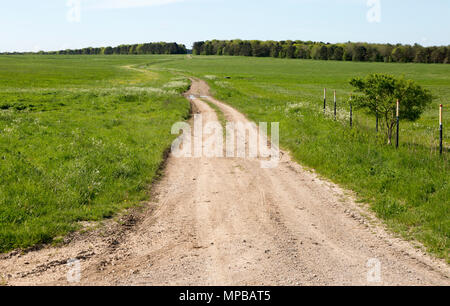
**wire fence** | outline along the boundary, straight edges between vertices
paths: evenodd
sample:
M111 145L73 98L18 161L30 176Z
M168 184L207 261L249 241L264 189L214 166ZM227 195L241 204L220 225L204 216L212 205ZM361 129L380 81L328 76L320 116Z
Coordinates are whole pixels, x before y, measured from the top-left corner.
M409 124L404 127L400 118L400 101L397 101L396 112L396 130L393 136L394 140L394 144L397 149L401 146L409 148L413 152L417 151L419 146L429 146L431 155L438 154L442 156L450 150L444 140L444 124L443 120L444 106L441 104L437 113L438 117L436 121L436 128L428 126L420 132L411 133L410 128L418 127L418 123ZM352 103L352 94L347 98L344 103L340 103L335 89L333 93L332 107L329 106L327 94L328 90L324 88L323 111L324 117L347 125L352 129L356 127L355 113L355 109ZM378 137L384 137L387 129L383 121L377 114L375 118L375 126L374 130ZM406 135L404 139L401 138L402 135Z

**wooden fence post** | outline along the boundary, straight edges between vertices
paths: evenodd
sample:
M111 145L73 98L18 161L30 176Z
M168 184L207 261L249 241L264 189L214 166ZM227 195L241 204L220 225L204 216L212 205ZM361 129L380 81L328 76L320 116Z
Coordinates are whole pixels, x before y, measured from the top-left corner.
M324 88L324 106L323 111L324 109L324 116L326 113L326 88Z
M440 124L440 155L444 154L443 153L443 119L443 106L441 103L440 108L439 120Z
M376 133L380 132L379 131L379 117L378 110L376 110Z
M376 117L376 133L380 132L379 131L379 116L377 106L375 110L376 114L375 113ZM378 105L378 97L376 97L376 102L377 104L375 105Z
M400 127L399 129L400 121L400 103L398 99L397 101L397 127L396 144L396 148L400 147L399 146L399 135Z
M336 90L334 90L334 119L336 122L337 118L337 103L336 94Z
M352 94L350 97L350 126L352 129L353 125L353 114L352 99Z

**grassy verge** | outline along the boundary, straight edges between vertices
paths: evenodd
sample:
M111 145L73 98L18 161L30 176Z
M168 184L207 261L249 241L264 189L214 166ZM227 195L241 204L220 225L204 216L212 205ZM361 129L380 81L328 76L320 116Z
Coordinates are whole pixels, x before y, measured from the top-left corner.
M188 88L188 80L163 72L148 72L139 70L140 65L159 60L170 60L169 56L1 56L0 62L0 253L17 248L25 248L35 244L51 242L54 238L79 228L79 221L94 221L113 216L119 210L130 207L149 198L149 186L156 176L166 150L173 139L170 130L173 123L188 118L190 109L189 103L179 94Z
M445 103L450 95L450 65L392 64L372 63L328 62L232 57L195 57L191 60L164 63L158 66L182 70L209 81L216 97L232 105L256 122L280 122L281 145L290 150L299 162L315 169L319 173L356 192L362 201L368 201L376 213L394 230L408 239L415 239L423 243L429 251L449 261L450 213L450 176L448 148L442 158L437 153L438 130L437 125L437 105ZM415 123L402 123L401 134L402 144L399 151L385 145L383 137L376 134L374 120L361 112L355 112L355 127L350 129L348 121L348 107L344 102L351 93L348 81L351 77L362 76L373 72L383 72L414 79L432 91L436 98L432 108L425 113L422 119ZM334 121L331 115L331 102L325 117L323 111L323 87L338 90L338 121ZM447 149L450 134L447 128L444 135ZM444 122L450 122L450 113L446 112Z
M204 101L214 110L217 115L218 120L220 124L221 124L224 129L224 133L226 133L226 125L227 121L225 117L225 115L219 107L213 103L210 102L206 100Z

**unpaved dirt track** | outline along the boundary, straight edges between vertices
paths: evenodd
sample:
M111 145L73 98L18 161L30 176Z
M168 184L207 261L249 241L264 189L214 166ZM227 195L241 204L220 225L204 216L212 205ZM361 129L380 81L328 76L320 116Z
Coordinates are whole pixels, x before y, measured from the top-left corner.
M154 187L156 198L141 211L137 210L117 223L113 222L89 233L76 236L66 245L59 248L49 247L22 255L13 252L0 259L0 275L8 285L67 285L68 260L76 258L81 262L81 285L379 285L449 285L449 266L443 261L434 259L409 244L385 232L367 210L355 204L351 197L337 186L325 181L291 161L288 153L284 153L277 169L261 169L259 159L205 158L181 158L169 157L162 180ZM248 121L245 117L230 107L210 97L208 87L203 81L193 79L193 85L185 97L196 96L192 101L194 111L203 114L204 123L217 120L216 114L203 100L216 104L224 113L228 121ZM381 264L381 283L368 283L367 274L370 269L367 265L370 259L377 259Z

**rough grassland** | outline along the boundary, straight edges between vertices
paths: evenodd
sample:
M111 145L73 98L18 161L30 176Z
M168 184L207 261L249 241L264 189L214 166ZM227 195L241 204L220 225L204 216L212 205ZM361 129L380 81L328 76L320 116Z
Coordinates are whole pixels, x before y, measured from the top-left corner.
M206 79L211 85L217 98L229 103L257 122L280 122L281 144L292 152L295 158L303 164L311 167L324 176L356 192L361 200L370 203L374 211L394 230L406 237L419 240L432 252L449 261L450 214L450 197L449 144L450 128L445 129L444 137L446 149L442 158L437 154L438 138L438 107L440 103L448 106L443 119L447 127L450 123L450 65L363 63L232 57L205 57L199 56L192 59L180 59L154 66L175 69ZM383 137L375 133L375 121L361 112L355 112L355 126L353 130L349 128L349 109L347 101L351 91L348 81L355 76L363 76L374 72L387 73L415 80L432 91L435 96L433 106L426 112L421 120L415 123L401 123L401 146L398 151L386 145ZM338 92L338 122L333 121L332 110L332 89ZM329 88L327 115L323 115L323 87Z
M189 103L179 94L188 88L188 80L167 72L149 72L139 70L139 64L166 59L162 56L0 56L0 252L31 246L38 243L46 243L80 227L80 221L92 221L110 217L119 210L129 207L149 198L149 185L156 177L165 152L173 138L170 132L172 124L189 116Z

